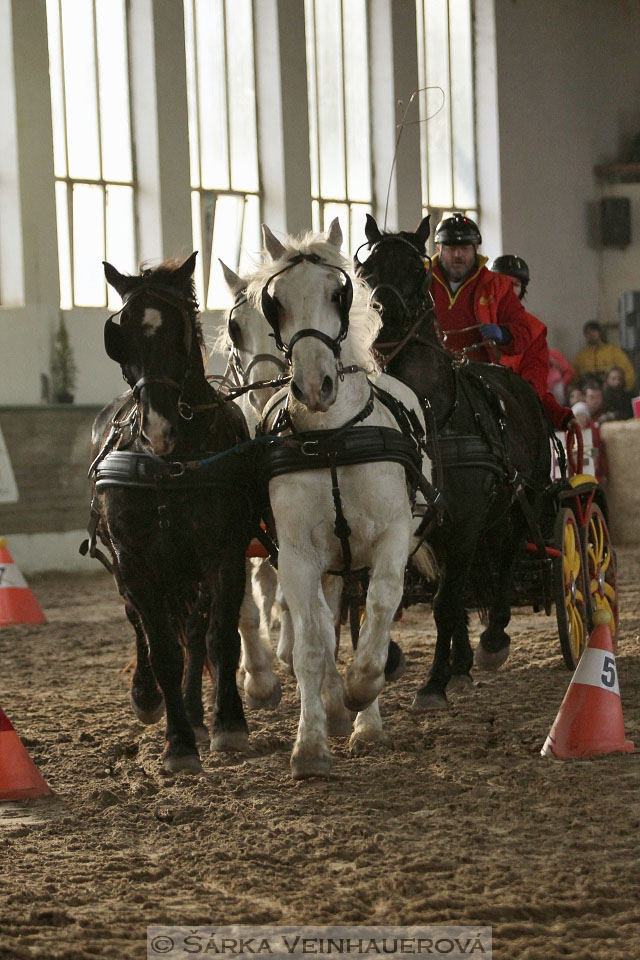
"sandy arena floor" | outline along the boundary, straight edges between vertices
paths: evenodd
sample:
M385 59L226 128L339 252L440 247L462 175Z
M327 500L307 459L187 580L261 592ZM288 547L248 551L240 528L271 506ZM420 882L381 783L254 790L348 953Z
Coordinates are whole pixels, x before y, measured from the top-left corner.
M335 764L331 781L292 782L288 762L297 724L296 684L281 671L285 697L274 714L249 714L253 756L205 755L203 776L170 778L159 773L164 726L142 727L128 707L129 676L121 671L133 653L132 634L111 579L102 573L84 576L50 575L31 578L30 584L50 620L45 626L0 629L0 702L56 796L50 800L0 807L0 958L139 960L145 957L147 924L481 924L493 927L494 957L503 960L632 960L640 955L640 753L565 762L541 758L539 753L571 678L561 661L554 618L519 610L512 621L512 656L497 675L477 673L475 689L454 698L450 713L417 718L407 709L426 671L433 650L433 623L429 608L412 607L392 632L407 654L408 668L402 680L385 688L381 701L389 742L363 758L349 757L346 740L333 741ZM627 737L640 744L640 550L619 550L622 635L617 659Z

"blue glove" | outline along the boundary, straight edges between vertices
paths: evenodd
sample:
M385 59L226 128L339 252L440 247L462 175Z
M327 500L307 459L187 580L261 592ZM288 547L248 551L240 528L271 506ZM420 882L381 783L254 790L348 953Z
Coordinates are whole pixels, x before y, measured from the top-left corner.
M499 324L488 323L490 324L482 324L480 328L481 329L481 333L484 339L490 339L495 341L498 343L502 343L506 342L505 331Z

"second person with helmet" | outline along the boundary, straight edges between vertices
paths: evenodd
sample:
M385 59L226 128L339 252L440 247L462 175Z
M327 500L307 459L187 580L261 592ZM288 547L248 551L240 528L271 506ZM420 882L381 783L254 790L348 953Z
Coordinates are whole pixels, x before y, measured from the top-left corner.
M480 232L474 221L459 212L442 220L436 227L435 238L437 253L433 259L433 282L431 287L437 319L441 328L446 347L455 354L474 360L488 362L498 359L501 353L517 355L522 353L529 344L531 337L526 312L514 292L511 280L486 268L487 258L478 254L477 248L482 242Z

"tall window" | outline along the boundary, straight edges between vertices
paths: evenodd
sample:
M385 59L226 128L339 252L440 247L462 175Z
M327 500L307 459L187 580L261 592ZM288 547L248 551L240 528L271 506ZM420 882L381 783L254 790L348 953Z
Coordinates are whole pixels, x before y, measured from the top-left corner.
M476 220L478 215L475 138L471 0L416 0L420 85L423 89L420 95L420 113L425 122L421 123L421 163L423 208L439 217L454 210L466 212Z
M238 273L251 269L252 259L261 248L252 0L184 0L188 96L188 107L194 247L202 252L198 260L196 280L200 301L209 309L221 308L227 304L228 295L217 259L221 259Z
M114 262L120 270L136 272L136 253L133 168L129 97L128 54L125 0L47 0L48 25L61 300L62 309L74 306L100 306L117 304L118 299L114 292L107 293L102 264L105 259Z
M325 229L334 216L339 216L348 249L352 251L363 241L365 216L372 208L371 148L369 122L370 110L366 5L366 0L305 0L305 10L308 78L313 225L315 230Z

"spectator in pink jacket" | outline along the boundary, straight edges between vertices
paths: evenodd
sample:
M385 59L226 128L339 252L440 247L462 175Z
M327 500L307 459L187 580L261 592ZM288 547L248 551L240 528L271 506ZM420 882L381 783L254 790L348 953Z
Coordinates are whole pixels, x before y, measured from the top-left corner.
M568 399L568 387L575 379L575 371L567 359L560 351L550 348L549 351L549 370L547 382L547 388L555 397L559 404L566 404Z

